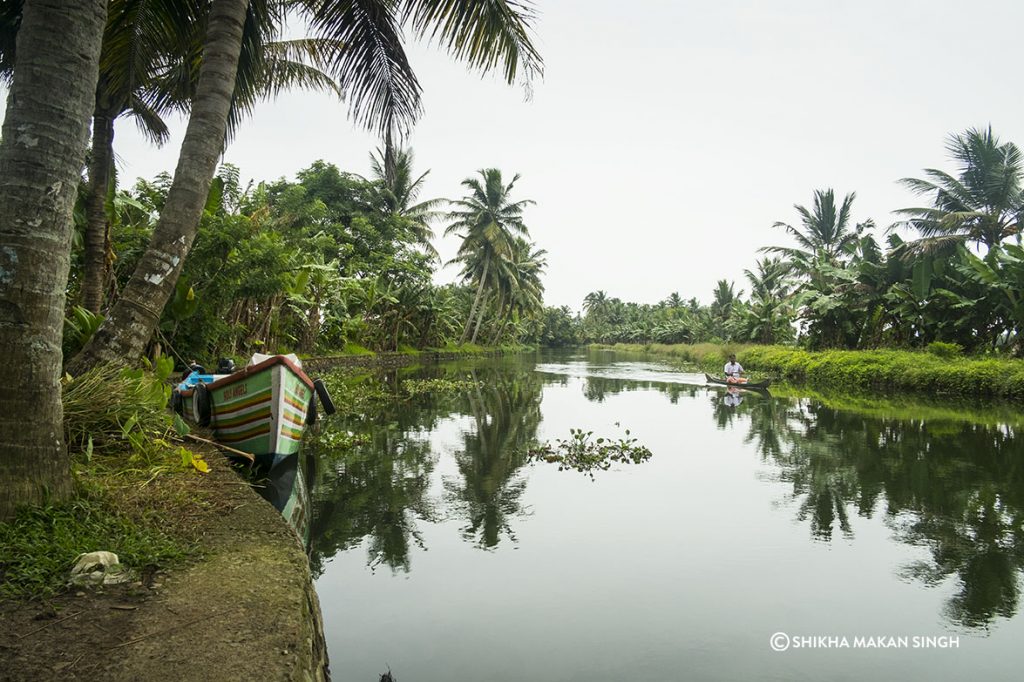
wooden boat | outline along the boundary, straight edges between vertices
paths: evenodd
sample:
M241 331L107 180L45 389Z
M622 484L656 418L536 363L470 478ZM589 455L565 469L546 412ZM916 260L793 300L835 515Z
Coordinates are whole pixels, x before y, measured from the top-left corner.
M198 425L211 427L216 440L235 449L252 454L257 465L271 467L283 459L298 452L305 426L316 420L316 403L318 396L327 414L334 413L333 405L322 382L309 379L295 356L265 356L257 354L249 366L229 374L207 374L194 372L176 388L172 403L179 414Z
M750 390L761 391L767 390L771 383L769 378L759 382L735 383L731 383L722 378L714 377L705 373L705 376L708 383Z

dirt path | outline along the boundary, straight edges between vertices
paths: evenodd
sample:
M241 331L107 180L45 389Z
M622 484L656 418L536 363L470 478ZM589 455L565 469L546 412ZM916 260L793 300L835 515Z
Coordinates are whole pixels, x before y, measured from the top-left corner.
M296 536L277 511L247 487L220 456L208 452L206 459L214 465L203 484L219 500L199 522L201 559L169 573L143 571L141 584L69 592L48 602L0 602L0 680L100 679L107 680L326 680L326 648L322 637L319 609L304 552Z

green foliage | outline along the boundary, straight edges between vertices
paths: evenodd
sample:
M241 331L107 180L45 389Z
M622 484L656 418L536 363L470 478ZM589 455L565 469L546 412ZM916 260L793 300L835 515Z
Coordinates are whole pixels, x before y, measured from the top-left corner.
M481 382L467 379L457 380L442 378L432 378L430 379L407 379L402 382L401 389L410 397L415 397L424 393L457 394L471 390L478 389L482 386Z
M788 380L805 382L812 386L867 390L911 391L943 396L970 396L1018 399L1024 397L1024 361L1019 360L942 357L929 353L890 350L809 352L797 349L777 347L752 347L741 352L738 359L746 368L778 375Z
M532 462L541 461L558 464L559 471L571 469L587 474L593 479L595 471L607 470L615 463L628 463L639 464L651 458L652 452L646 447L638 444L638 439L630 436L630 431L626 429L624 438L613 440L602 437L593 439L593 432L572 428L568 439L556 439L554 443L536 444L528 449L528 457Z
M104 316L92 312L80 306L75 305L71 307L64 321L62 349L64 360L70 359L85 345L103 322Z
M956 358L961 356L964 348L958 344L937 341L929 344L926 348L927 352L938 357L946 359Z
M102 550L115 552L124 566L137 569L147 565L165 565L184 556L185 546L162 530L158 522L137 521L120 514L103 501L87 497L80 497L67 504L59 506L25 508L9 523L0 523L0 597L45 597L61 590L67 582L70 569L80 553Z
M101 454L124 449L141 450L152 445L152 441L165 435L173 426L170 412L166 409L170 395L171 387L167 380L173 368L173 361L164 357L157 364L154 371L136 370L109 365L97 366L77 377L66 377L63 386L63 399L66 442L72 451Z

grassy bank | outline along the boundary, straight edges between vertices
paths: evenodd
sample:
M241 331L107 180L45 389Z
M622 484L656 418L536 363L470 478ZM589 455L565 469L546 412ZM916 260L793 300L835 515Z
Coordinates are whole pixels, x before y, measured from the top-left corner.
M196 520L219 506L216 495L206 488L203 474L209 467L202 453L182 444L166 406L170 388L166 380L172 364L167 360L154 372L132 371L109 366L95 368L64 383L65 439L68 444L75 490L71 500L40 507L23 507L13 519L0 524L0 597L44 597L61 591L68 580L68 573L79 554L101 550L115 552L123 564L137 572L144 567L153 569L171 566L193 551L198 536Z
M735 352L739 361L748 371L818 388L863 391L907 391L943 397L977 397L1011 399L1024 399L1024 360L962 357L953 350L941 346L931 351L872 350L868 351L828 351L812 352L796 348L776 346L701 344L691 345L641 345L617 344L610 349L656 354L696 365L705 370L720 372L729 354Z

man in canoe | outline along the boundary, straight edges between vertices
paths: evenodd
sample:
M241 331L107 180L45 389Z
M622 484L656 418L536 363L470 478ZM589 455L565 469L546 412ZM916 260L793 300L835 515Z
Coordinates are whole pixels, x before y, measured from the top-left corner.
M736 384L744 384L748 382L748 379L742 376L744 372L743 368L736 360L735 354L731 354L724 368L724 372L727 383Z

